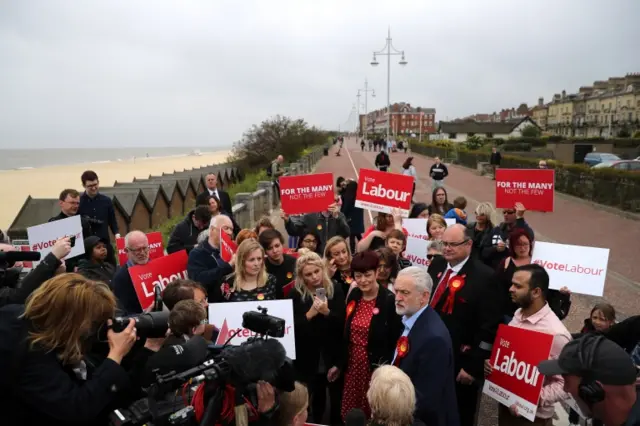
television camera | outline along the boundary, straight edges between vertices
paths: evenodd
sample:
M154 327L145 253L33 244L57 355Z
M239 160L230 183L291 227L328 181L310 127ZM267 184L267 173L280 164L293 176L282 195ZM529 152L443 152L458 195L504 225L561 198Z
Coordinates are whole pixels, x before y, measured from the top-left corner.
M157 373L155 381L147 390L147 397L137 401L127 408L113 411L110 415L110 426L125 426L152 425L158 426L171 425L215 425L221 417L223 403L228 396L224 393L230 385L236 390L236 394L251 398L255 396L255 386L258 381L268 381L274 388L284 391L293 391L294 387L293 365L280 341L268 337L282 338L285 334L285 320L269 315L266 308L259 307L257 311L250 311L243 314L242 326L257 334L238 346L230 346L229 341L237 334L232 334L224 345L220 346L207 345L202 337L195 337L175 351L176 356L192 356L201 350L204 344L205 360L195 367L184 371L171 371L165 374ZM199 385L194 402L188 403L179 393L193 388ZM235 406L237 401L230 401Z

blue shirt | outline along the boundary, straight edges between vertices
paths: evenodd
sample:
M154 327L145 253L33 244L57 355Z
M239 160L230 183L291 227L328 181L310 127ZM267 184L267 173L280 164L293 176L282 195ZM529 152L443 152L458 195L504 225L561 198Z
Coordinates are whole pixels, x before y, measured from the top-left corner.
M405 327L401 337L407 337L415 323L420 316L429 305L427 304L422 308L410 317L408 319L407 316L403 316L402 322ZM392 363L393 364L397 355L397 347L396 349Z

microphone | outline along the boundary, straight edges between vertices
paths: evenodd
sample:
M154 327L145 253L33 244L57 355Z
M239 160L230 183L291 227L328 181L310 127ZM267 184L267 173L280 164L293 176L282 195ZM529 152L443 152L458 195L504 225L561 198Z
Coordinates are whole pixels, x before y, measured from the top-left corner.
M366 418L365 414L361 408L355 408L350 410L345 417L345 426L365 426L366 422Z
M37 252L21 251L0 251L0 262L13 263L17 262L30 261L39 261L41 258L41 253Z
M174 345L162 347L158 352L151 356L148 360L146 368L148 372L155 374L165 374L172 371L179 373L198 365L206 359L209 353L207 341L201 336L194 336L184 343L179 345Z
M221 355L228 363L232 370L240 379L243 383L252 383L261 380L269 382L275 381L277 377L277 373L286 361L286 352L281 342L275 339L259 339L246 342L239 346L229 347L223 350Z

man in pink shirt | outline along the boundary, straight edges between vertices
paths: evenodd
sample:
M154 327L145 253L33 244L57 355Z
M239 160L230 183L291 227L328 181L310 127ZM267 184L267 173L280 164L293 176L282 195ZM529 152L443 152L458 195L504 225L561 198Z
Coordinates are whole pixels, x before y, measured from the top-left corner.
M529 264L518 267L512 278L512 284L509 291L512 299L520 308L516 311L509 326L555 335L550 353L550 359L558 359L563 347L571 340L571 335L561 321L550 308L545 298L549 287L549 275L542 266L535 264ZM546 376L541 392L535 420L532 424L553 426L554 404L567 398L568 394L563 390L564 382L562 375ZM514 405L509 408L499 405L499 426L508 426L531 425L530 421L518 415L517 407ZM490 373L491 367L488 361L485 361L485 373Z

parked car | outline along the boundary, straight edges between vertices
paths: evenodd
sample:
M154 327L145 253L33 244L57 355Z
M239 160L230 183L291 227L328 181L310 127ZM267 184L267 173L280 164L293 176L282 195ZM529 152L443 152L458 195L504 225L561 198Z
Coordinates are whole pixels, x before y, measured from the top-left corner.
M591 152L586 155L584 159L584 163L590 166L593 166L600 163L621 160L617 155L611 153Z
M609 161L600 163L592 167L595 169L612 168L618 170L625 171L640 172L640 160L621 160L617 161Z

